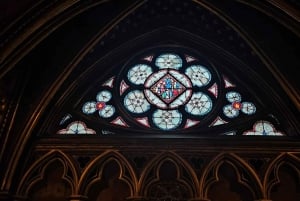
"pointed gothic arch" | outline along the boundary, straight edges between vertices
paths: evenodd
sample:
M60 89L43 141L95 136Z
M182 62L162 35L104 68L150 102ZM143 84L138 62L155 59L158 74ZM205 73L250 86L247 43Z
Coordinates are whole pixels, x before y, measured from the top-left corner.
M66 154L59 150L53 150L44 155L32 164L26 172L21 181L18 187L17 194L19 196L28 196L30 190L32 190L33 186L44 180L46 175L45 172L51 164L57 163L63 166L63 172L61 178L62 180L67 182L71 189L70 195L74 194L77 190L78 180L78 171L75 165L74 166L74 161Z
M200 179L200 187L201 195L203 198L207 198L208 192L212 185L219 180L218 173L219 175L219 170L220 166L224 163L229 163L230 165L233 169L237 177L237 182L246 187L250 190L254 198L258 198L263 196L263 192L261 180L255 172L253 168L243 159L237 155L232 153L222 153L217 156L206 166ZM239 172L244 170L247 170L247 175L250 179L251 181L242 177L246 176L244 175ZM252 188L251 189L251 184L252 186L254 185L256 187Z
M149 186L150 188L153 184L157 185L157 182L160 181L160 170L161 166L168 162L169 162L174 165L174 166L176 170L176 175L174 179L189 189L190 196L194 197L198 197L199 193L197 188L198 184L198 181L197 176L190 164L184 159L180 156L174 152L170 151L168 151L160 154L155 157L147 163L143 170L139 180L139 191L142 196L146 196L149 192ZM154 175L152 175L150 179L148 178L152 173L152 171L154 171ZM187 174L188 176L189 184L186 179L187 178L184 179L185 178Z
M127 159L121 154L118 152L114 150L107 150L88 163L86 167L84 169L80 178L78 186L79 192L77 193L86 195L90 187L96 182L100 181L102 178L103 169L105 165L112 161L117 163L120 169L120 172L118 176L118 179L125 182L128 186L130 190L131 196L135 196L137 187L137 179L134 171L131 165ZM94 171L97 175L92 175ZM89 184L85 182L89 180ZM125 174L129 173L129 175Z
M285 165L286 165L292 168L292 170L296 172L296 176L299 178L294 178L299 181L300 179L300 170L299 172L300 165L299 167L300 158L295 155L292 153L282 153L273 159L269 164L264 176L263 181L264 192L266 197L270 198L271 191L274 186L280 183L279 172L280 168Z

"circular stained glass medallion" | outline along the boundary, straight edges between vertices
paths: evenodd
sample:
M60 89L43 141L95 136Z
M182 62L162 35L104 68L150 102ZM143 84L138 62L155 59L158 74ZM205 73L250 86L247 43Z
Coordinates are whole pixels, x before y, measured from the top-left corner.
M99 116L104 118L108 118L113 116L115 112L115 110L114 106L110 105L106 105L103 109L99 110Z
M111 92L110 92L106 90L102 91L101 91L97 94L96 99L98 102L108 102L112 97L112 96Z
M83 113L87 114L91 114L93 113L97 110L96 107L96 102L92 101L88 101L90 102L87 102L83 105L82 109Z
M185 109L188 113L195 115L199 115L201 116L206 114L210 112L212 108L212 101L209 96L201 92L199 92L193 94L189 102L186 104Z
M231 91L231 92L226 93L226 97L228 101L232 103L235 102L239 102L243 99L241 99L241 95L237 92L235 92Z
M201 87L206 85L210 82L211 78L211 73L205 67L198 65L194 65L187 68L185 73L191 80L194 86L196 86Z
M180 124L182 120L182 114L177 110L163 110L157 109L153 114L153 121L158 128L165 130L170 130L178 127Z
M223 107L223 112L225 115L226 116L230 118L233 118L238 116L239 114L239 110L234 109L232 106L233 105L227 105Z
M129 81L134 84L138 85L140 84L144 84L144 83L147 78L152 72L152 68L150 66L143 64L137 64L129 70L127 76Z
M250 102L243 102L242 105L242 109L241 109L243 113L247 114L248 115L254 114L256 112L256 108L254 104Z
M136 90L128 93L124 99L124 105L130 112L135 113L143 113L150 109L150 105L148 102L145 98L143 92L138 90Z

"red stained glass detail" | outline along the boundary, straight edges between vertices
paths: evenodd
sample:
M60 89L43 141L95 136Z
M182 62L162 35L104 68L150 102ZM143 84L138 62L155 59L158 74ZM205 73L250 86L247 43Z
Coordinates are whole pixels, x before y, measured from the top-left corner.
M200 123L200 121L190 120L192 119L187 119L186 123L184 127L184 128L188 128L196 125Z
M96 103L96 108L97 110L101 110L105 108L106 105L105 102L100 102Z
M215 82L208 90L210 92L217 98L218 96L218 86Z
M186 89L183 85L172 76L169 74L167 74L157 82L151 87L151 91L159 97L166 103L170 103L171 102L177 97L185 91Z
M150 125L147 117L142 117L144 118L136 118L137 122L138 122L143 125L147 127L150 127Z
M232 105L233 108L239 110L242 108L242 104L239 102L233 102Z
M125 121L119 116L120 117L118 117L112 121L110 122L113 124L125 127L129 127Z
M122 80L120 86L120 95L122 95L129 87L124 80Z

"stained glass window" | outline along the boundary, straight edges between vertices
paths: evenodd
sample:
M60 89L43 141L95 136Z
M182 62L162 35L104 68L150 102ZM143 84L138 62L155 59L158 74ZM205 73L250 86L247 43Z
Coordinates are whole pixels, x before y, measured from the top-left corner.
M233 91L229 91L231 92L226 93L226 98L230 104L223 107L223 111L224 115L230 118L234 118L238 116L239 115L239 111L241 111L245 114L250 115L255 113L256 112L256 108L254 104L250 102L240 102L242 101L242 97L241 96L238 92Z
M134 91L132 91L127 94L124 99L124 105L126 108L128 110L133 113L143 113L149 110L150 109L150 105L148 101L146 100L142 91L136 90Z
M164 131L168 132L179 131L199 131L203 128L204 130L219 128L224 128L224 132L219 135L278 135L282 133L277 131L273 125L265 121L258 121L251 131L241 130L237 131L230 127L231 122L235 122L235 126L240 118L246 118L251 117L252 122L259 108L255 100L251 94L244 95L247 90L242 90L230 75L218 70L217 65L213 65L203 57L196 54L179 51L161 51L155 52L142 53L128 61L122 68L118 68L117 73L111 75L104 79L94 88L92 93L88 93L88 98L83 98L80 104L80 112L86 119L90 118L95 126L91 129L87 128L83 122L74 122L59 130L58 133L71 134L75 134L84 133L89 134L97 132L104 134L114 134L118 131L110 128L127 129L131 132L135 130L159 132ZM100 122L96 126L95 122ZM250 128L248 124L245 128Z
M211 112L217 92L211 98L211 94L206 93L209 91L206 86L211 86L212 74L208 68L202 65L197 64L195 58L190 56L183 56L173 53L163 53L156 56L148 56L144 57L148 64L137 64L130 67L127 71L128 84L123 79L122 83L128 86L125 91L119 93L124 95L124 105L129 115L140 114L139 120L143 118L143 124L155 128L165 130L173 130L177 128L187 128L197 125L200 121L199 116L204 116ZM215 88L213 90L218 91L216 83L213 82ZM186 116L191 116L191 118L186 118Z
M252 130L247 131L242 134L245 135L253 135L270 136L283 136L285 135L281 132L276 130L274 126L269 122L268 121L260 120L255 123Z
M75 121L71 123L67 126L67 128L59 130L57 133L58 134L96 134L96 132L92 129L87 128L86 124L83 122L79 121Z
M96 101L89 101L83 104L82 111L86 114L92 114L98 111L99 116L103 118L108 118L112 116L115 112L115 110L114 106L106 104L111 100L112 96L111 92L110 92L106 90L102 90L104 91L100 91L96 96L97 103Z

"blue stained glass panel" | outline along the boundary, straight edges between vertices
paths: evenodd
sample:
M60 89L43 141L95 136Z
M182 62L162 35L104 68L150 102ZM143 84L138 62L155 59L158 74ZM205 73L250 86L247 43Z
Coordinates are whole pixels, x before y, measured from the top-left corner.
M238 116L239 114L239 110L234 109L232 106L233 105L227 105L223 107L223 111L224 115L230 118L233 118Z
M108 102L112 97L112 96L111 92L110 92L106 90L102 91L101 91L97 94L96 99L98 102Z
M206 85L210 82L211 78L211 73L205 67L198 65L194 65L187 68L185 73L191 80L194 86L196 86L201 87Z
M256 108L254 104L250 102L243 102L242 105L242 109L241 107L242 112L248 115L251 115L255 113L256 112Z
M269 122L268 121L260 120L255 123L253 127L253 130L250 130L243 133L243 135L253 135L270 136L283 136L285 135L281 132L276 130L274 126Z
M226 92L226 97L228 101L232 103L235 102L240 102L242 100L241 96L238 92L234 92L232 91L227 93Z
M144 83L150 74L152 74L152 68L150 66L143 64L137 64L129 70L127 76L129 81L132 83L137 85L144 84Z
M83 113L87 114L91 114L93 113L97 110L96 107L96 102L92 101L88 101L90 102L87 102L83 105L82 109Z
M161 54L163 55L159 55L155 62L156 66L160 68L161 69L178 69L182 67L182 60L179 55L173 54Z
M143 92L138 90L136 90L128 93L124 99L124 105L130 112L135 113L143 113L150 109L150 105L146 98L144 96Z
M105 105L105 107L103 109L99 110L99 116L104 118L108 118L113 116L115 112L115 110L114 106L110 105Z
M153 114L153 121L157 127L163 130L171 130L176 128L181 124L182 118L182 114L177 110L163 110L157 109Z
M193 94L189 102L186 104L185 109L188 113L190 113L194 115L204 115L210 112L212 108L212 101L209 96L201 92L198 92Z

